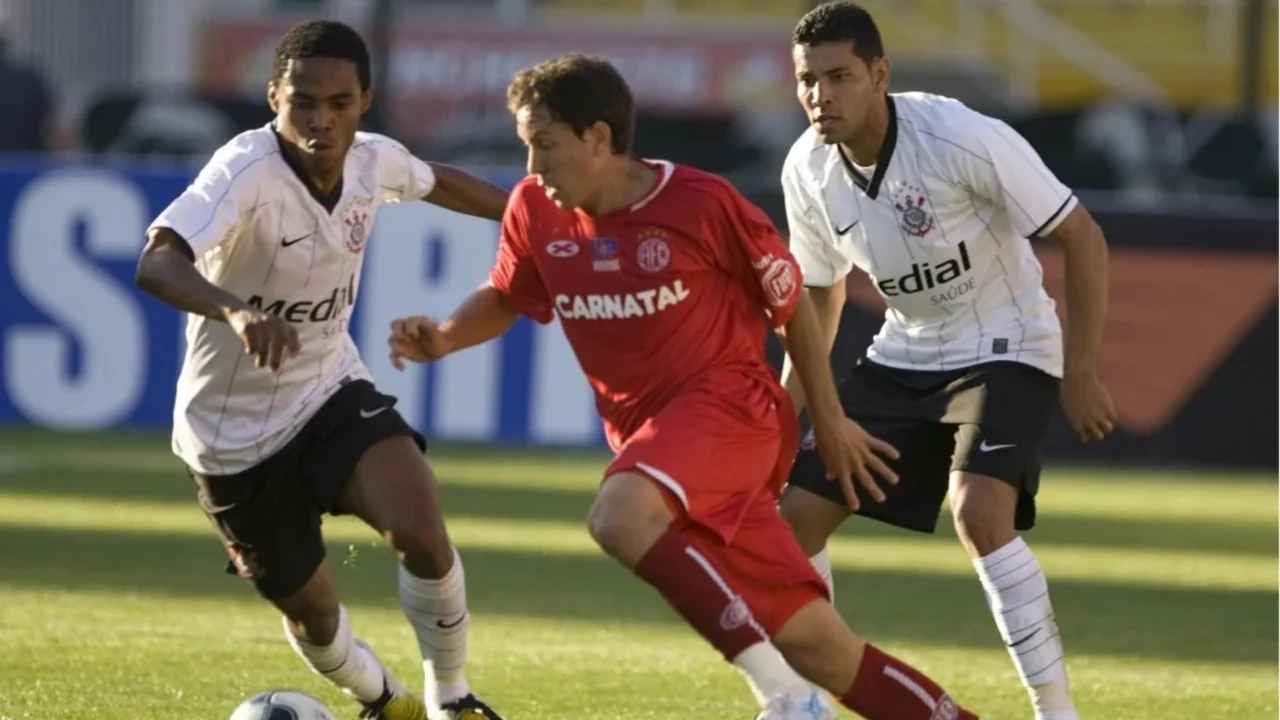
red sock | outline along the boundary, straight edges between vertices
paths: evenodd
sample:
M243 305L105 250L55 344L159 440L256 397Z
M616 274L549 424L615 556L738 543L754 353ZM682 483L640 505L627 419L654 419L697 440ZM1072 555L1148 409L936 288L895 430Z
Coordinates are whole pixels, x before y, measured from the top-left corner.
M731 662L746 648L769 640L742 598L732 589L703 552L695 548L677 531L667 531L653 546L638 563L634 571L636 575L659 591L664 598L683 618L692 627Z
M977 715L961 708L934 682L914 668L884 653L868 643L857 675L851 688L841 700L843 705L869 720L978 720Z

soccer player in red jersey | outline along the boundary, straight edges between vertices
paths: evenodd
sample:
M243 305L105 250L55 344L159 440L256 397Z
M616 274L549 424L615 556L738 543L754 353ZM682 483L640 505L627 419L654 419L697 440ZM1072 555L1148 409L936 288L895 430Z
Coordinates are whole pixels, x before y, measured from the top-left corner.
M777 497L798 447L798 429L790 401L764 355L765 332L772 325L793 359L809 400L817 444L830 474L849 491L855 477L874 498L884 497L870 474L894 477L880 456L897 457L894 449L868 435L841 411L814 310L800 291L800 269L769 219L724 180L694 169L630 156L635 112L628 84L610 64L571 54L521 71L508 90L508 103L528 152L528 176L514 188L504 216L497 260L488 281L442 324L421 316L394 321L390 341L393 364L428 362L502 335L521 313L545 324L557 316L593 389L615 459L608 468L588 520L590 533L602 549L656 589L698 633L759 684L764 718L834 717L799 677L761 677L751 671L782 654L795 670L870 720L952 720L974 718L923 674L856 637L829 603L827 589L776 510Z

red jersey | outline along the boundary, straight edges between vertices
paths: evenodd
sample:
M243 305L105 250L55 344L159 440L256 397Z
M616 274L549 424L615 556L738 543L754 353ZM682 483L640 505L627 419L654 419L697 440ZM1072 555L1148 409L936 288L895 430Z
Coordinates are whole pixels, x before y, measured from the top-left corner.
M657 161L659 177L652 190L633 206L599 217L557 207L531 177L516 185L507 207L491 283L514 309L545 325L556 315L595 393L610 445L617 451L632 433L683 390L695 389L713 392L734 402L775 403L782 390L765 356L765 332L788 321L800 294L800 269L768 217L722 178L688 167Z

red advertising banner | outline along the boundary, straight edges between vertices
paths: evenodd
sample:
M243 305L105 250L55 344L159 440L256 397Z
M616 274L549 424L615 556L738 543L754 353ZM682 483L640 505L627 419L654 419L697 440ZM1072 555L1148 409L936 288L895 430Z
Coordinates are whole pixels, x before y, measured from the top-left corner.
M631 84L638 103L650 107L692 112L792 110L794 86L787 33L780 31L776 38L677 32L644 28L480 25L413 20L398 23L393 35L391 66L394 116L399 132L406 132L461 109L501 110L505 102L505 90L516 70L567 51L603 57L616 64ZM205 90L220 93L264 94L275 43L291 22L285 19L215 19L207 26L205 56L199 75Z

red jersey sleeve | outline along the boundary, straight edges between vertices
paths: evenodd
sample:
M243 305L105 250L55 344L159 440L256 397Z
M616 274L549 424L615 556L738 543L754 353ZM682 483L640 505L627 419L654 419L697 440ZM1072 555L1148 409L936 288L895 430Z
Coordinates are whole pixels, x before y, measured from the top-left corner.
M769 315L773 327L780 327L790 319L800 295L800 268L773 223L764 212L725 182L716 191L720 211L708 230L708 238L714 245L726 268L742 281L751 297L755 298Z
M542 278L530 251L528 207L524 201L521 187L517 187L510 199L504 212L495 263L489 275L490 284L502 294L510 307L542 324L549 323L553 318L552 305Z

